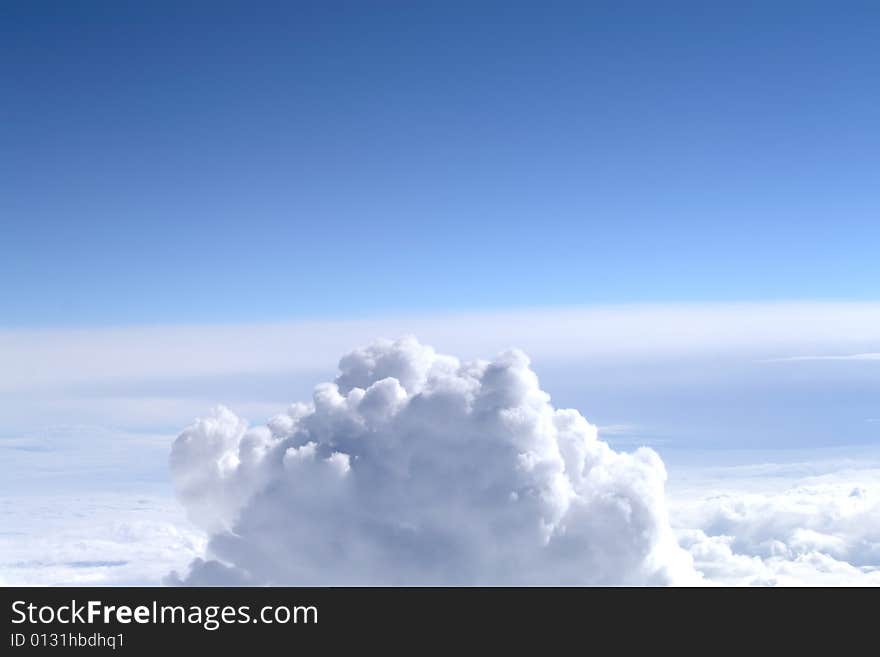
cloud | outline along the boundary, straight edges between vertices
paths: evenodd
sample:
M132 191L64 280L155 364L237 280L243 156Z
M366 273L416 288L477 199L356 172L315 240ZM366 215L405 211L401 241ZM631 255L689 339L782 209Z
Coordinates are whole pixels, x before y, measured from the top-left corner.
M520 346L538 360L570 362L577 358L605 361L667 357L748 350L757 357L771 357L783 353L804 353L873 351L880 342L880 302L780 302L760 303L652 304L534 309L392 317L381 319L338 320L218 325L164 325L135 327L0 330L0 391L30 393L33 388L60 388L123 381L301 371L322 373L339 353L366 335L393 335L411 331L444 348L469 357L494 352L512 343Z
M114 493L71 493L62 495L32 495L0 498L0 513L4 518L0 539L0 581L9 586L73 586L156 585L171 568L181 568L205 551L205 534L187 523L179 506L170 498Z
M805 361L869 361L880 360L880 353L856 353L858 354L838 355L811 355L795 356L779 358L767 359L766 362L782 362Z
M678 532L680 543L692 554L697 569L713 582L736 585L880 585L880 483L880 469L868 468L858 470L848 469L788 482L781 491L744 492L745 482L737 482L733 490L690 499L678 509L673 502L674 522L682 528Z
M432 584L674 584L700 581L689 554L677 544L665 507L665 467L656 452L643 448L627 454L612 450L576 410L554 409L522 351L507 351L493 360L464 362L441 354L409 337L394 342L380 341L344 356L336 381L316 386L311 403L297 403L262 426L252 427L224 407L186 429L174 443L170 461L175 487L191 518L211 531L206 558L194 561L188 573L170 580L192 584L401 585Z

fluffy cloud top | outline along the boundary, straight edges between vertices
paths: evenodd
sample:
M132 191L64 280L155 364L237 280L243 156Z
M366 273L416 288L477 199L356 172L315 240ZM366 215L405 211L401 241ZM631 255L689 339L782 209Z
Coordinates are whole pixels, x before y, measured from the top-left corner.
M665 467L655 451L643 448L631 454L614 452L576 410L554 409L522 351L505 352L492 361L459 362L407 337L395 342L381 341L343 357L336 381L316 386L311 403L297 403L262 426L252 428L225 407L187 428L175 441L170 465L178 494L193 518L211 531L207 559L195 561L182 581L195 584L393 585L442 584L661 584L697 582L690 555L678 546L669 521L664 495Z

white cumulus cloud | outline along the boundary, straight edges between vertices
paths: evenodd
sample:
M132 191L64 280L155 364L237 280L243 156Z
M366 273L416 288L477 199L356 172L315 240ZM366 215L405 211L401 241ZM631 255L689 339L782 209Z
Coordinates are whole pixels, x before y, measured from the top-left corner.
M462 362L406 337L395 342L380 341L344 356L336 381L316 386L311 403L297 403L262 426L251 427L225 407L194 423L176 439L170 460L177 493L192 517L211 532L205 558L194 561L188 572L170 581L197 584L387 585L448 584L686 584L701 581L689 553L678 545L666 508L664 464L654 451L644 448L628 453L617 452L598 438L596 428L575 410L554 408L522 351L508 351L489 361Z

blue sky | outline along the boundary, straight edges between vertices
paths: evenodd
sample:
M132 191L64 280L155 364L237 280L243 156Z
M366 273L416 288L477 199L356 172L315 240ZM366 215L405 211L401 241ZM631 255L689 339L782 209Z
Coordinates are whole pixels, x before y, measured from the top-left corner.
M879 58L880 10L875 3L644 3L341 3L74 3L11 2L0 8L0 71L5 79L0 122L0 325L7 327L87 326L179 322L233 322L593 303L805 299L875 300L880 274L877 190L880 186Z

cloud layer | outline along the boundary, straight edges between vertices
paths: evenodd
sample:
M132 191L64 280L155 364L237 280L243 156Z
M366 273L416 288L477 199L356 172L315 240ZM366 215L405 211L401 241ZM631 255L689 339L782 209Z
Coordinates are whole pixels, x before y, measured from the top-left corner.
M173 499L117 491L83 494L26 495L0 498L0 515L3 519L0 534L0 583L5 586L148 586L158 584L170 569L184 567L204 551L206 542L202 533L188 524L180 507Z
M680 543L692 554L697 568L712 582L736 585L880 585L880 470L874 468L840 469L827 474L786 481L784 489L773 491L771 479L785 474L771 472L767 478L749 482L737 481L732 490L717 491L674 504L676 524L695 529L682 529L678 532Z
M553 408L523 352L508 351L488 361L462 362L408 338L375 343L342 357L336 381L316 386L311 403L296 403L263 426L251 427L225 407L187 428L174 443L170 465L177 490L191 517L211 531L207 559L195 561L186 575L171 580L193 584L245 584L349 585L370 584L669 584L698 582L690 555L679 547L669 521L664 494L665 468L655 451L643 448L630 454L617 452L598 438L596 429L575 410Z
M367 335L396 335L403 331L413 332L446 349L469 356L490 353L514 343L542 362L582 360L609 361L678 358L689 355L749 352L751 357L764 359L822 354L869 354L876 352L880 334L880 302L776 302L762 303L653 304L537 309L406 316L377 319L218 325L170 325L67 329L0 329L0 388L5 394L64 389L103 382L198 377L300 371L323 371L341 352Z

